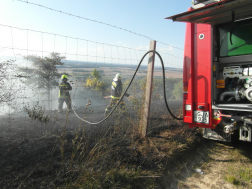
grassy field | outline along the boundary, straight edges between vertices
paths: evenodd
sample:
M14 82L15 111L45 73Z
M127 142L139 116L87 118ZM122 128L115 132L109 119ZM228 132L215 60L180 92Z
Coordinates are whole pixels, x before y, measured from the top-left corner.
M135 69L122 67L115 67L117 68L109 67L100 67L96 69L99 70L103 70L103 75L108 76L114 77L116 74L117 73L122 73L123 75L128 77L133 75L135 71ZM67 68L58 68L59 73L64 72L72 73L74 69L76 71L73 73L83 74L83 73L83 69L85 74L90 73L91 73L94 68L79 68L69 67ZM180 71L172 69L170 70L168 69L164 72L166 73L166 77L178 78L182 78L183 74ZM137 75L140 76L146 76L147 70L148 69L139 69ZM154 76L162 76L162 70L160 69L156 70L154 70ZM78 68L80 71L81 72L77 72Z

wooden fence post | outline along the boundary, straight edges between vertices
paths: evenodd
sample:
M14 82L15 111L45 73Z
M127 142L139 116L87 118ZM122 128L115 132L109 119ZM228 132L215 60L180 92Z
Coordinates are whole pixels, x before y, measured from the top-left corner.
M155 57L155 53L152 52L150 53L149 54L148 66L147 71L147 78L146 85L145 98L143 110L141 121L141 133L142 137L145 137L147 133L148 128L149 114L151 102L152 87L153 81L154 65ZM148 50L156 50L156 41L151 41L150 44L150 49Z

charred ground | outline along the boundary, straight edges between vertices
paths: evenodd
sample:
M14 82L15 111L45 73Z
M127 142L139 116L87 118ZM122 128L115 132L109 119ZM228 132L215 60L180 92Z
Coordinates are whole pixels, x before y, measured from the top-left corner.
M221 152L227 146L215 142L202 139L199 129L190 129L185 125L171 118L166 111L163 103L159 104L155 102L151 105L158 108L150 115L150 128L146 138L140 138L139 134L139 116L129 110L128 117L122 117L116 113L99 125L90 125L77 118L74 113L66 114L59 114L54 111L46 111L45 115L50 115L50 120L47 124L34 120L27 116L16 115L1 117L0 148L1 157L0 164L1 188L99 188L177 188L198 188L204 187L213 188L211 184L198 185L194 183L202 183L206 177L212 171L209 165L215 166L213 162L233 162L239 159L232 158L225 161L226 154L221 161L217 161L213 156ZM77 109L76 113L92 122L102 119L105 107L90 107L83 109ZM251 154L246 147L239 152L248 153L246 161L251 166ZM231 187L238 183L230 183L223 175L218 179ZM198 167L204 171L204 175L200 175L193 170ZM249 183L244 180L243 187L250 187ZM216 189L222 185L215 182ZM175 107L179 104L174 102L171 106ZM239 145L230 149L240 149ZM175 114L179 115L179 106Z

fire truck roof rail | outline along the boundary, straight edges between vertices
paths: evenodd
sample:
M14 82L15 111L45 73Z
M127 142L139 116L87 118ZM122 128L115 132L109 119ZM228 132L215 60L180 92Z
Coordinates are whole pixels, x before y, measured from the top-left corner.
M216 2L220 2L222 0L192 0L192 7L195 9L200 8L212 3Z
M172 19L173 21L184 22L198 23L215 25L230 22L232 22L232 13L234 16L234 20L236 21L252 17L252 5L251 0L222 0L222 1L206 4L205 6L182 13L172 16L165 18L168 19Z

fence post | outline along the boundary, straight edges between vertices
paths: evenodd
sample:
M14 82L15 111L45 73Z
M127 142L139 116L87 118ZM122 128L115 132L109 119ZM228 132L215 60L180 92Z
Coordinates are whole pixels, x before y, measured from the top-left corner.
M148 65L147 72L146 89L145 94L145 98L141 122L141 133L142 137L145 137L147 133L148 128L149 114L151 102L152 87L153 79L154 67L155 57L155 53L151 52L152 53L149 53ZM156 41L151 41L150 44L150 49L148 50L156 50Z

